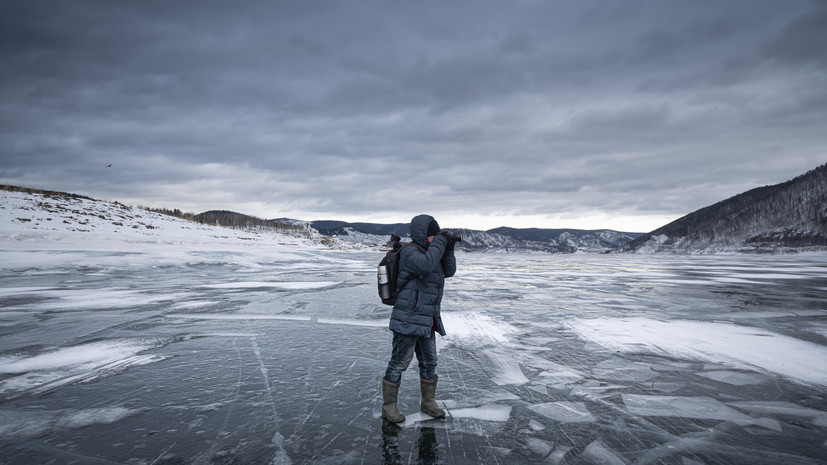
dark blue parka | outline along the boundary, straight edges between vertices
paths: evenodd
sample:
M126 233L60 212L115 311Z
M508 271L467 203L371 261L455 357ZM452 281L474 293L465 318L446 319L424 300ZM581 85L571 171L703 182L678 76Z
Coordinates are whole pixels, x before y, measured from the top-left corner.
M453 276L456 270L456 259L453 251L446 251L447 238L437 235L431 243L426 242L427 236L427 229L434 217L427 215L420 215L411 220L410 233L412 242L420 247L405 246L400 253L399 273L397 283L397 290L411 275L415 275L400 292L393 308L389 327L392 331L407 335L430 337L432 329L444 336L445 332L440 313L440 309L444 285L444 279Z

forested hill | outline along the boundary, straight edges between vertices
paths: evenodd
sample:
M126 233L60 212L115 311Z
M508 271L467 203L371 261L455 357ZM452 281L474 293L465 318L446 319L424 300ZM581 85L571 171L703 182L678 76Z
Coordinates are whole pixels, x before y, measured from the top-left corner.
M645 252L701 253L732 251L737 252L771 252L786 251L827 250L827 163L791 180L780 184L753 189L692 213L636 239L618 249L622 251Z
M272 220L267 220L231 211L221 210L213 210L194 215L193 219L199 223L216 225L234 228L249 229L270 229L274 228L279 229L303 229L303 226Z

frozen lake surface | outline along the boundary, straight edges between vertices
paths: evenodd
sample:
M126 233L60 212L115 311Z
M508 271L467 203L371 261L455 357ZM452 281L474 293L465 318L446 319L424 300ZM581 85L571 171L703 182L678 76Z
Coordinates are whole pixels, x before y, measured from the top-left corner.
M379 381L390 354L389 309L376 296L375 269L382 252L297 249L179 248L169 245L151 253L147 247L111 249L44 247L22 241L5 251L0 273L0 462L4 464L78 463L177 464L241 463L648 464L827 464L827 268L824 255L776 256L507 255L459 254L457 276L447 281L443 311L448 337L438 339L440 381L437 398L448 412L448 418L434 421L418 413L419 391L415 365L403 375L399 406L409 419L400 427L382 423Z

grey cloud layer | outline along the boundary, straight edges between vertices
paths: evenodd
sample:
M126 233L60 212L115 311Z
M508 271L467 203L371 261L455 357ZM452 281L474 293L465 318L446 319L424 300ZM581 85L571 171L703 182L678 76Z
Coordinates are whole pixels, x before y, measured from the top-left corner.
M827 4L815 1L773 1L687 2L651 1L492 2L243 2L4 2L0 8L0 56L6 70L0 74L0 142L3 148L0 181L74 190L116 198L126 195L175 206L176 198L231 199L236 204L264 203L258 215L273 216L289 208L319 215L394 212L413 198L429 198L429 207L448 213L485 212L535 214L611 212L680 215L757 185L778 182L826 162L824 128L827 124Z

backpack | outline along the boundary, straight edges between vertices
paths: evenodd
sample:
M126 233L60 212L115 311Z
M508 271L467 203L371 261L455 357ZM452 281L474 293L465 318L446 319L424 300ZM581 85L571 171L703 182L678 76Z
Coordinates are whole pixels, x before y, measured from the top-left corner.
M424 253L424 250L419 246L413 243L401 244L399 236L395 235L392 238L393 245L391 250L387 252L385 256L380 262L377 269L378 291L382 303L388 305L394 305L397 299L399 292L413 279L419 277L414 275L409 276L401 286L397 289L396 285L399 274L399 264L401 251L404 247L411 246L415 246Z

